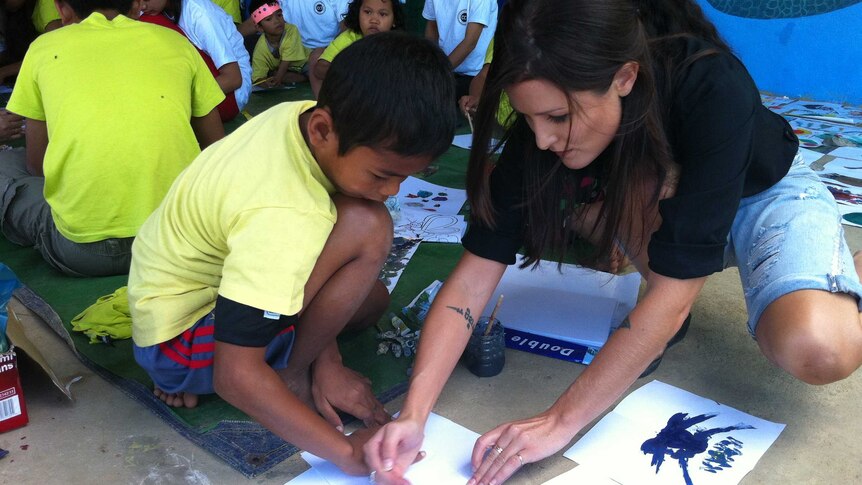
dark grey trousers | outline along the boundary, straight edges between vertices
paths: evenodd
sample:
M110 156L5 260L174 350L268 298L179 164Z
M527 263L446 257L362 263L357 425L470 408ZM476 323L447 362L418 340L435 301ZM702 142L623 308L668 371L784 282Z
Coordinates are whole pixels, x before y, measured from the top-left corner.
M134 238L108 239L90 243L76 243L64 237L55 227L50 208L44 197L44 178L30 175L26 169L26 158L24 148L0 152L0 230L9 242L24 246L31 246L38 250L48 264L59 271L74 276L108 276L128 273L131 259L131 248Z

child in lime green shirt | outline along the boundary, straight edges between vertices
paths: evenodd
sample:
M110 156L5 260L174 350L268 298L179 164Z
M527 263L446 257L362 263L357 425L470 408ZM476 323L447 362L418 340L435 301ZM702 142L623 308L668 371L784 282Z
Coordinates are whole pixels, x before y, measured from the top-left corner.
M400 1L396 0L354 0L349 6L344 21L345 30L334 39L321 55L315 66L312 75L318 78L321 82L325 77L331 63L340 51L365 36L392 30L405 30L404 16Z
M255 46L252 57L252 79L255 84L259 83L265 87L279 86L283 83L307 82L306 71L309 51L302 45L300 34L296 26L285 22L279 3L268 0L257 0L251 6L252 10L251 17L257 29L261 34Z

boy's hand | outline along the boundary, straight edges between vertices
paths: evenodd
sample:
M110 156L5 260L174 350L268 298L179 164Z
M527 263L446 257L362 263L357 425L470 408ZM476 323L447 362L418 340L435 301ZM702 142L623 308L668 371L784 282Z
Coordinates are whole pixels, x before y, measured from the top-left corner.
M381 425L387 423L391 418L373 394L370 380L358 373L344 366L339 362L326 359L320 359L314 363L312 373L312 395L318 411L326 420L334 425L339 429L343 430L343 425L335 409L341 410L362 420L366 426Z

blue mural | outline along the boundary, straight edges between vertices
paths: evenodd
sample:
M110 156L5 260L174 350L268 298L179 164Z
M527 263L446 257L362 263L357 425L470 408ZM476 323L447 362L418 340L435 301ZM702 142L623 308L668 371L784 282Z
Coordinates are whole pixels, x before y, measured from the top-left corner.
M813 0L769 1L768 2L751 0L707 0L716 10L730 15L747 18L760 19L792 18L808 16L831 12L858 3L862 0Z
M862 0L773 0L769 1L697 0L703 10L748 69L760 89L773 94L821 101L846 102L862 106L862 51L856 47L862 31Z

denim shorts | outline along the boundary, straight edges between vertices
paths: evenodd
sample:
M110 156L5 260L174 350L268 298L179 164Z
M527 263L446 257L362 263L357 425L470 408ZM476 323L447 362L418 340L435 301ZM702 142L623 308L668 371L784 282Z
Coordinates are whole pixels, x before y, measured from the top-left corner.
M813 289L852 295L859 306L862 289L851 254L846 242L839 212L834 198L815 172L806 165L801 154L797 154L789 171L778 183L761 193L742 199L730 232L725 253L725 267L738 266L749 317L748 330L754 336L758 320L768 305L780 297L795 291Z

